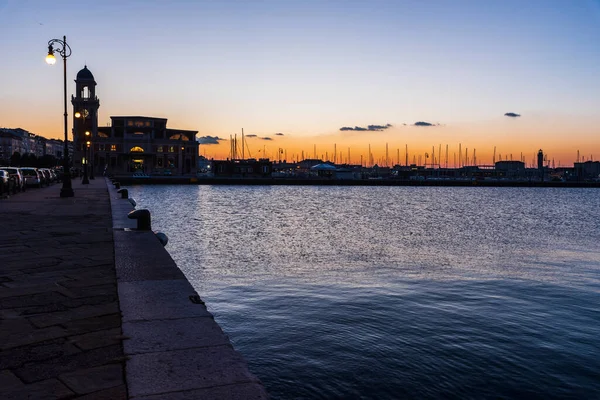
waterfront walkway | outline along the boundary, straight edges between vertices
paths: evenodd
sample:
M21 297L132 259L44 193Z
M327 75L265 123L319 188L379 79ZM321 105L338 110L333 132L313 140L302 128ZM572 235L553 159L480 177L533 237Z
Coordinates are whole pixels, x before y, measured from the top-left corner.
M4 399L72 398L97 399L127 399L127 391L124 378L124 359L121 331L121 319L116 284L111 213L106 184L103 178L90 181L91 185L82 185L79 180L73 180L75 198L59 198L61 183L39 189L32 189L0 201L0 397Z
M248 372L245 362L233 348L204 305L190 302L194 290L152 233L127 230L133 221L125 217L132 207L126 199L120 199L111 184L101 176L85 185L74 179L75 198L59 198L61 184L39 189L32 189L0 201L0 399L125 399L266 398L267 394L257 378Z

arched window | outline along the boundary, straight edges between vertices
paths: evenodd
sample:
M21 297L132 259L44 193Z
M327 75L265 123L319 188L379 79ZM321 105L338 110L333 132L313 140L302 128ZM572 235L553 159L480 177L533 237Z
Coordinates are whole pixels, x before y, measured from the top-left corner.
M82 89L81 97L85 99L89 99L90 97L90 91L88 86L84 86Z
M169 137L170 140L176 140L189 141L189 138L187 136L180 134L174 134Z
M144 152L144 149L143 148L138 146L135 146L130 149L130 152Z

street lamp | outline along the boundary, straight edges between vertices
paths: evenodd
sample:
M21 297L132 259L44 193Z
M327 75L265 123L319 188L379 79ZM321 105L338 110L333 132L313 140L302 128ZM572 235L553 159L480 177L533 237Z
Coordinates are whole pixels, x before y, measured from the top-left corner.
M82 184L88 184L90 183L88 177L88 167L89 159L88 155L90 146L90 142L89 138L90 136L90 132L86 130L85 134L86 138L85 147L86 145L85 152L84 175L83 177Z
M66 36L63 36L63 40L53 39L48 42L48 53L46 57L46 61L50 66L56 63L55 51L59 53L63 58L64 70L63 78L64 88L64 149L63 172L63 185L60 193L60 197L74 197L74 192L72 187L69 163L67 124L67 71L67 63L66 59L71 55L71 49L66 42Z

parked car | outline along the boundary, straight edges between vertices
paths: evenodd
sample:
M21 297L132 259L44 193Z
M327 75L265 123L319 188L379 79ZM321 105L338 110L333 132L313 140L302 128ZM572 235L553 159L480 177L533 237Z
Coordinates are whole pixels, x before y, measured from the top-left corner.
M48 186L52 183L52 177L50 173L49 169L45 168L39 168L38 171L41 174L42 178L42 184Z
M10 175L8 171L0 169L0 195L8 194L6 195L14 194L17 192L16 179Z
M20 168L14 167L0 167L0 169L7 171L10 175L11 176L15 178L17 189L17 191L25 191L26 187L24 178Z
M21 170L25 179L25 182L27 186L34 186L41 187L42 185L42 179L36 168L30 167L22 167Z
M54 183L58 182L58 177L56 173L53 169L49 169L49 170L51 177L51 181Z

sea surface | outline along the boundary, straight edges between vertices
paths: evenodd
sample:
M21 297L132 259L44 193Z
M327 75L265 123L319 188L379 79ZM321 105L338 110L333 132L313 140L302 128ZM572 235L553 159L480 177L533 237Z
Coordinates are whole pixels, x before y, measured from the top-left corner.
M152 212L153 229L165 232L169 238L168 251L186 274L238 351L244 355L252 372L260 378L274 399L497 399L600 398L600 191L596 189L536 188L259 186L145 186L130 187L130 196Z

